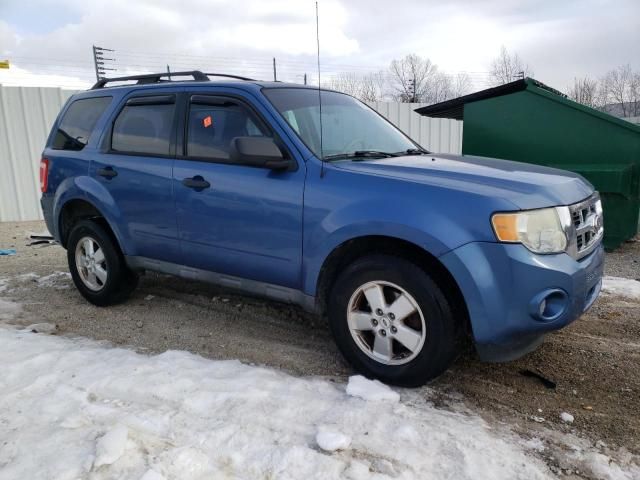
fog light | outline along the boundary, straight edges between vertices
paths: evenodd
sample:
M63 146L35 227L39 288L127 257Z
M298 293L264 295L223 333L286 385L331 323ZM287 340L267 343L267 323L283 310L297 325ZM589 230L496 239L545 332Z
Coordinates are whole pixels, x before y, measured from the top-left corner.
M530 303L529 308L530 314L534 319L545 322L555 321L565 313L569 305L569 298L566 292L560 289L547 289L534 296Z

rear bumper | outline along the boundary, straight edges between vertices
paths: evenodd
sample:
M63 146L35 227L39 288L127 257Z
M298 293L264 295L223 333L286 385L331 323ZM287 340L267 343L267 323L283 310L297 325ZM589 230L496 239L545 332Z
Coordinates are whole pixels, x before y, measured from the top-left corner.
M455 278L466 301L476 346L481 358L492 361L501 361L515 359L532 350L540 344L544 333L562 328L580 317L593 303L599 294L604 263L604 251L601 244L588 256L578 261L566 254L542 255L534 254L520 244L482 243L478 242L465 245L442 256L441 260Z
M57 233L55 229L55 224L53 218L53 204L54 196L52 195L43 194L41 197L40 202L43 213L43 216L48 230L55 239L59 242L61 240L57 237Z

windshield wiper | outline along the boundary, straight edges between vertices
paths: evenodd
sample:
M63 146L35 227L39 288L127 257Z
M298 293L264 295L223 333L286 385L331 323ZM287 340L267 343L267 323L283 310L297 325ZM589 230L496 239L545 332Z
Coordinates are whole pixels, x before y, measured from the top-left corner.
M351 153L344 153L329 155L323 157L324 160L331 160L341 158L361 159L368 158L386 158L399 156L399 154L395 153L373 150L362 150L358 151L355 151Z
M405 151L400 153L402 155L426 155L431 153L426 150L417 148L406 149Z

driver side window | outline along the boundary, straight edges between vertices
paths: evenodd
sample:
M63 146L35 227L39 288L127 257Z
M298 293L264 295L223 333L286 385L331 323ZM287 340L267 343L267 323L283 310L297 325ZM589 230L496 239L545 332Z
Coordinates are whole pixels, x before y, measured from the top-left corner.
M249 136L264 137L271 137L267 130L255 116L245 107L235 102L215 99L216 104L191 104L189 113L187 139L187 156L193 158L199 158L227 163L229 159L229 154L231 142L235 137L245 137Z

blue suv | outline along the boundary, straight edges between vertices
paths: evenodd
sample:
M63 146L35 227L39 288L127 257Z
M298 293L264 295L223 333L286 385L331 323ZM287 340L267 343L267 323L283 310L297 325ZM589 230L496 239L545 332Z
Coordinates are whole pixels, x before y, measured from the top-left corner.
M445 371L470 337L482 359L496 362L517 358L539 345L545 333L566 326L588 309L599 294L603 269L602 210L598 193L579 175L559 170L495 159L429 153L364 104L336 91L194 71L100 80L91 90L71 96L56 120L41 159L41 203L49 230L67 251L70 272L81 295L99 307L124 301L136 286L140 273L150 270L208 282L294 304L326 316L341 352L358 371L394 385L417 386Z

